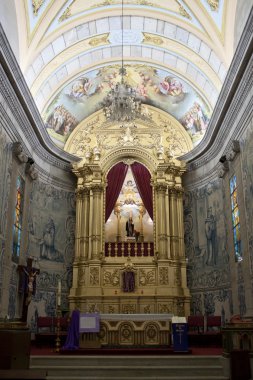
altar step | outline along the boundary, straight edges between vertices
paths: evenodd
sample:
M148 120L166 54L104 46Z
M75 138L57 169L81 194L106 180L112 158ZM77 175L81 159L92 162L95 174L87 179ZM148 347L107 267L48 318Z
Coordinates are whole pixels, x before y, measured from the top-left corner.
M43 370L47 370L47 380L105 380L109 379L126 380L220 380L229 380L224 376L223 361L224 359L220 356L181 356L177 355L173 356L149 356L112 356L62 356L31 356L30 368Z

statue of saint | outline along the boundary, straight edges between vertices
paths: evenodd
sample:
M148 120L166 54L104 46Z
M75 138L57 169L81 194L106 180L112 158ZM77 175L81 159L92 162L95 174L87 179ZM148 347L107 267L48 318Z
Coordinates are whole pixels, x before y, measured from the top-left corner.
M128 221L126 223L126 229L127 237L133 237L134 235L134 226L133 222L132 217L129 217Z

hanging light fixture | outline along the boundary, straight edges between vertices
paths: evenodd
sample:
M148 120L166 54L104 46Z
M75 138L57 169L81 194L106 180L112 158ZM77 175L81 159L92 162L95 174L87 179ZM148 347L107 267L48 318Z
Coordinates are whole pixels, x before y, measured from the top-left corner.
M124 43L123 14L123 0L122 1L121 24L121 40L122 54L121 67L119 73L121 77L121 81L115 84L107 95L103 102L103 108L105 116L108 121L128 122L132 121L141 115L141 100L138 96L135 89L125 82L124 77L126 74L126 69L124 66L123 48L124 46L123 41Z

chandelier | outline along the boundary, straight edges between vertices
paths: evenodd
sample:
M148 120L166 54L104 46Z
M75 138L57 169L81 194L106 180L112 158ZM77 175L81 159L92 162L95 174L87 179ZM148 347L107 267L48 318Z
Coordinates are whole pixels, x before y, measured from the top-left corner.
M123 53L123 37L124 33L123 26L123 0L122 1L121 25L122 39L122 56L121 67L119 73L121 76L121 81L113 85L111 89L105 98L103 102L103 109L105 117L109 121L127 122L132 121L137 118L141 115L141 100L136 92L137 91L124 81L124 77L126 74L126 69L124 68Z

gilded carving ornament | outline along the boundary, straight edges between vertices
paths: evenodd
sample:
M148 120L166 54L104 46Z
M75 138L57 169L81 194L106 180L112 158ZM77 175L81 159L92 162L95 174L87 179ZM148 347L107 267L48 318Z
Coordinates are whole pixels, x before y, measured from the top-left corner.
M159 270L159 284L162 285L167 285L169 284L169 280L168 269L167 267L160 267Z
M109 44L109 39L108 41L109 33L106 34L106 35L99 37L97 37L90 39L89 44L90 45L93 47L95 47L99 45Z
M105 271L103 277L103 283L105 286L108 285L114 286L118 286L120 282L120 277L119 270L115 269L117 270L109 271Z
M219 0L207 0L208 5L209 4L212 11L218 11L219 5Z
M164 314L170 313L169 312L169 308L167 304L159 304L159 313Z
M180 15L186 18L191 20L192 18L190 15L178 0L176 0L176 1L179 6L179 11Z
M43 4L46 1L44 0L32 0L33 12L33 13L36 17L40 8Z
M155 187L154 185L156 191L158 192L156 193L164 194L166 193L167 187L166 183L157 183L156 185L155 183Z
M80 286L85 285L85 268L79 268L78 273L78 285Z
M149 271L144 269L140 269L139 274L139 285L142 286L154 285L155 283L155 270L153 270Z
M148 305L143 308L145 309L143 309L145 314L150 314L151 313L151 309L150 305Z
M103 193L104 187L102 184L93 184L92 186L91 184L91 189L94 194L100 194L102 191Z
M162 38L158 36L151 35L147 33L143 33L144 37L144 38L143 42L146 43L150 43L155 45L159 45L158 46L163 44L164 42Z
M99 285L99 268L97 267L91 267L90 270L90 285Z
M63 22L64 21L70 17L71 17L72 13L71 15L71 8L73 4L76 0L73 0L70 4L65 10L61 16L60 16L58 20L59 22Z

